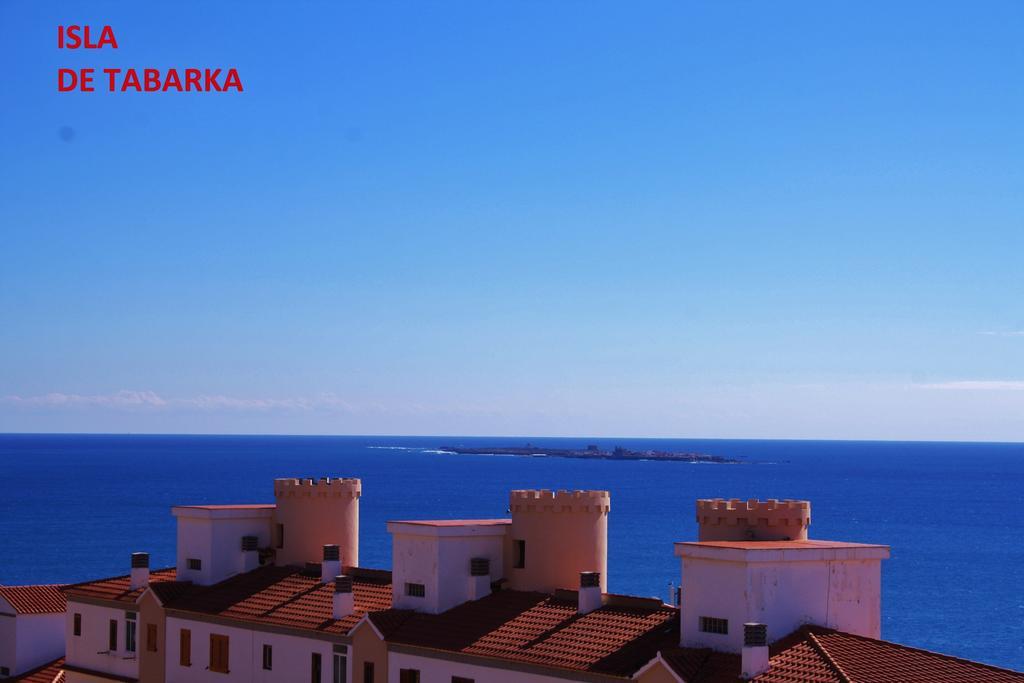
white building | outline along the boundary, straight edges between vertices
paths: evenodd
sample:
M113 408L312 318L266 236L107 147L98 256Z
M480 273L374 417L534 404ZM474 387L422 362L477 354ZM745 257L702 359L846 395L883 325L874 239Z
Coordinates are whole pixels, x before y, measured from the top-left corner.
M394 551L391 571L360 568L344 561L358 556L358 512L361 484L354 479L280 480L274 486L277 505L187 506L173 508L178 522L177 567L150 571L145 553L132 554L128 575L67 586L66 661L60 665L67 682L106 681L157 683L385 683L545 683L557 681L731 682L741 678L762 683L789 681L969 681L983 683L1024 682L1024 675L881 641L881 563L889 554L887 546L809 540L810 506L806 501L697 501L699 540L675 544L681 563L681 607L655 599L615 595L607 591L607 524L611 497L604 491L513 491L509 499L510 519L464 520L408 520L388 522Z
M29 586L0 586L0 678L17 676L62 656L64 651L64 624L65 598L60 585L33 585Z

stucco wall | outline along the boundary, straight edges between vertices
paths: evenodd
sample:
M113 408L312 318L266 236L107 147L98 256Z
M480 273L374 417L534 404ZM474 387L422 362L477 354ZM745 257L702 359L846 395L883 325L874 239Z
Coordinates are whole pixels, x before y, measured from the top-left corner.
M151 592L146 592L139 602L139 619L138 642L139 664L140 679L148 683L165 683L166 636L166 619L164 611ZM147 631L150 624L155 625L157 630L156 639L156 652L150 651L148 647Z
M200 585L208 585L218 582L243 571L243 554L241 550L241 537L249 535L257 536L260 548L270 546L271 525L270 509L242 517L238 512L235 517L208 517L201 511L181 511L180 507L174 512L178 519L177 530L177 575L180 580L194 582ZM189 569L187 560L191 558L201 560L202 566L200 571Z
M353 660L350 668L354 677L349 679L350 683L364 683L363 674L364 663L369 662L374 664L374 683L382 683L388 680L388 656L386 643L378 637L372 626L363 621L352 634L352 646Z
M20 673L42 665L64 655L65 646L64 639L64 628L65 616L62 612L53 614L19 615L16 620L16 632L17 651L15 671Z
M486 532L470 535L416 535L393 531L393 605L400 609L413 609L434 613L443 612L470 599L470 560L475 557L489 559L493 579L501 578L506 526L497 526ZM424 584L426 593L422 599L405 595L405 582Z
M668 670L660 660L636 679L640 683L680 683L680 679Z
M742 648L744 622L767 623L770 642L784 637L803 624L816 624L876 638L880 636L880 560L819 560L740 563L697 558L683 558L681 628L683 645L737 652ZM701 632L698 625L701 616L729 619L729 633L725 635Z
M312 652L321 653L323 683L331 681L333 649L331 642L290 635L252 630L201 621L195 621L168 615L166 641L167 683L229 683L233 681L259 683L290 683L310 681ZM229 638L229 674L208 671L210 633L224 635ZM180 628L191 630L191 667L180 666ZM273 648L273 669L268 671L262 668L262 647L266 643ZM350 656L347 666L351 682L352 665Z
M558 681L573 680L560 677L529 673L507 669L493 668L442 659L437 659L396 652L390 652L388 656L388 683L399 683L400 669L409 668L420 670L420 683L450 683L453 675L472 679L479 683L548 683Z
M5 667L11 670L12 674L15 673L16 663L16 617L12 614L6 614L0 613L0 666ZM0 599L0 604L2 604L2 599Z
M125 652L125 633L128 609L75 602L70 597L67 606L67 612L64 616L66 639L66 663L94 670L134 678L138 677L138 666L137 653ZM108 653L109 645L108 637L109 619L116 619L118 623L117 649ZM80 636L73 636L73 613L80 613L82 617L82 632ZM141 646L142 640L137 638L137 644ZM136 611L134 605L127 606Z

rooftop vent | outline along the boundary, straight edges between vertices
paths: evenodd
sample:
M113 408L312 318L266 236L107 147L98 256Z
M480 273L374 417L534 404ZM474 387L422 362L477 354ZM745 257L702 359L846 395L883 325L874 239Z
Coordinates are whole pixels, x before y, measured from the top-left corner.
M254 551L258 550L258 540L257 536L243 536L241 539L241 551Z
M583 615L598 609L602 606L601 577L600 572L588 571L580 572L580 580L578 594L578 610L579 614Z
M352 614L354 610L353 580L351 576L345 575L338 575L333 578L334 584L334 590L332 602L332 615L334 619L342 619Z
M490 572L490 560L487 558L472 558L470 561L470 572L471 576L489 576Z
M351 593L353 590L353 580L351 576L345 575L339 575L334 578L335 592L342 593Z
M741 677L746 680L760 675L769 669L769 651L767 637L767 626L762 623L744 623L744 643L741 655Z
M150 562L149 554L144 552L136 552L131 554L130 588L133 590L147 586L149 584L150 574L149 566Z
M339 546L335 544L327 544L322 546L323 560L321 567L321 582L326 584L331 582L335 577L339 575L341 569L340 562L340 553Z

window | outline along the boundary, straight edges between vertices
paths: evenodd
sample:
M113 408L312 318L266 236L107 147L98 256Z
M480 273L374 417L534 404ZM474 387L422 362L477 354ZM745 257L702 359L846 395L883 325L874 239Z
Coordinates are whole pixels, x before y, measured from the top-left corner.
M82 617L80 613L74 613L73 618L73 636L81 636Z
M456 676L451 676L451 683L475 683L474 679L464 677Z
M158 633L156 624L146 624L146 650L150 652L158 652Z
M363 667L363 678L362 683L374 683L375 670L374 669L374 663L370 662L364 662Z
M117 645L118 623L116 619L109 620L108 643L108 649L112 652L117 650Z
M137 614L129 612L126 616L125 643L125 648L126 652L136 652L136 646Z
M700 616L700 631L707 633L720 634L728 634L728 619Z
M526 540L515 540L514 568L520 569L525 568L526 560Z
M214 672L225 673L229 673L229 640L228 636L216 634L210 634L209 661L209 670Z
M284 526L282 523L278 523L276 526L277 533L276 534L277 539L276 542L276 548L280 549L284 548Z
M264 644L262 647L262 668L265 670L273 670L273 651L272 646L268 644Z
M202 568L202 563L201 559L193 558L187 558L187 565L189 570L200 571Z
M189 629L180 629L179 646L179 664L186 667L191 666L191 633Z
M320 653L313 652L311 659L311 683L321 683L322 667L322 659Z
M347 683L347 658L346 654L335 652L333 655L333 672L332 683Z
M425 585L418 583L406 583L405 585L406 595L412 597L425 597Z
M400 669L400 675L399 679L400 683L420 683L420 671L415 669Z

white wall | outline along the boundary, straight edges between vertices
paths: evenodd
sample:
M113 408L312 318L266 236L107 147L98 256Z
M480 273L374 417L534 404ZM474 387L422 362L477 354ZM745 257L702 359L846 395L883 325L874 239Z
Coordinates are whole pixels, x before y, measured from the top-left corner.
M243 515L240 511L225 511L215 515L205 510L199 510L175 508L174 513L177 518L177 575L179 580L190 581L200 585L211 585L243 571L243 554L241 550L241 537L249 535L257 536L259 547L269 547L271 530L270 511L260 511L256 514ZM203 565L199 571L188 569L189 558L199 559Z
M681 618L682 645L711 648L724 651L739 652L742 647L744 622L767 623L770 642L784 637L804 624L814 624L877 638L880 634L880 560L828 560L757 562L746 563L684 557L682 564L683 588ZM706 633L699 631L700 616L729 619L729 633L725 635Z
M323 683L332 682L333 644L325 641L284 634L272 633L187 619L175 616L167 616L166 654L167 683L229 683L233 681L259 683L290 683L310 681L312 652L321 653ZM229 674L208 671L210 634L224 635L229 638ZM183 627L191 631L191 666L183 667L180 663L180 631ZM273 647L273 669L269 671L262 669L262 647L265 643ZM349 681L353 681L351 655L347 663Z
M138 677L138 652L130 653L125 650L126 616L129 611L137 612L135 605L130 605L131 609L125 609L75 602L69 597L64 618L66 641L66 663L86 668L128 677ZM109 646L108 636L110 619L118 620L117 649L107 654ZM76 612L82 614L82 632L80 636L73 636L73 616ZM136 640L137 649L144 646L144 634L137 631Z
M64 631L65 617L64 613L54 613L52 614L25 614L17 616L17 654L15 671L22 672L40 666L64 655L65 649L65 636Z
M452 675L473 679L477 683L548 683L573 679L559 678L561 677L526 673L509 669L493 668L442 659L437 659L396 652L388 652L388 683L399 683L400 669L410 668L420 670L420 683L450 683Z
M16 617L12 610L7 613L0 613L0 666L8 668L13 676L16 672ZM0 598L0 605L6 606L2 598Z
M443 612L470 599L470 560L477 557L490 559L491 580L501 578L503 571L503 552L507 526L479 526L468 523L466 527L433 527L393 522L388 524L393 536L392 582L394 607L401 609L412 609L432 613ZM426 594L423 598L406 596L405 582L425 584Z

